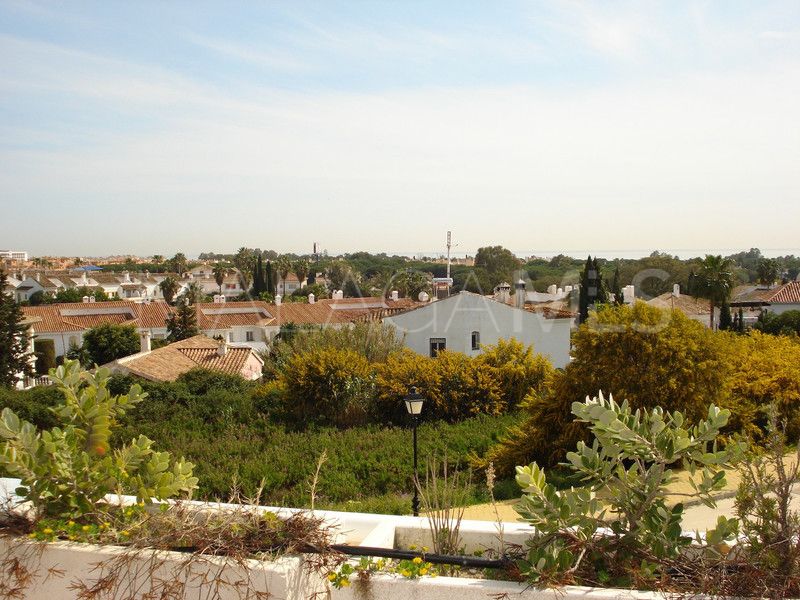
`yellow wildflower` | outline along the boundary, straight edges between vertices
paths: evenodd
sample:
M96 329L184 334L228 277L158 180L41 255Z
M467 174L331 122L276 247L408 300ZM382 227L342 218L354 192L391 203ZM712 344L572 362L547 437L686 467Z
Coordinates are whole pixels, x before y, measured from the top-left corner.
M71 520L69 521L68 522L68 526L71 527L75 526L76 523L72 520Z
M92 528L88 525L83 525L81 529L85 532L89 531Z
M409 550L416 550L417 546L413 544L411 545L409 545Z
M401 575L404 577L410 577L411 574L409 570L405 569L404 568L401 572Z
M43 529L43 533L46 535L52 534L53 532L54 531L50 528L48 527Z
M411 561L415 564L421 564L422 562L422 558L420 557L416 557Z
M428 573L428 569L424 567L419 569L419 575L422 576L426 575Z
M351 582L350 583L349 579L343 579L340 583L340 584L342 587L346 587L350 586Z
M36 538L37 533L30 533L28 536L28 537L34 539L32 538Z
M336 574L332 572L328 574L327 579L332 582L333 581L336 579Z
M128 530L123 530L119 533L124 536L129 536L130 534Z

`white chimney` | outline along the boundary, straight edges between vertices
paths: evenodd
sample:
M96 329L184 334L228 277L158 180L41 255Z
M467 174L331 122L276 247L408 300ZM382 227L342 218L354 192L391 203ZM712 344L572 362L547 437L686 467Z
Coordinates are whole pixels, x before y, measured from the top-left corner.
M129 283L131 282L130 273L127 271L125 271L124 274L124 281L125 283ZM85 271L84 273L84 279L85 277Z
M220 303L226 303L226 299L227 299L225 295L224 294L220 296Z
M96 302L96 299L94 295L92 295L88 297L89 299L89 303L93 303Z
M315 295L312 293L311 292L308 296L308 300L309 304L314 304L315 302Z
M521 279L515 283L515 306L518 308L524 308L525 300L526 299L525 282Z
M140 333L140 352L150 352L152 348L151 343L151 332L148 330L141 330Z
M425 303L429 301L429 295L425 292L423 291L419 293L418 297L419 301Z
M680 284L674 282L672 295L676 298L680 298Z
M396 301L399 299L399 293L397 290L393 290L390 295L391 300Z
M623 293L623 300L625 304L633 304L635 301L635 290L633 285L629 285L624 287L622 291Z
M218 356L222 357L226 355L228 350L228 346L226 342L222 341L224 342L221 342L217 349L217 352Z
M82 298L82 302L84 303L88 303L89 301L89 296L83 296Z
M557 292L557 287L555 284L551 284L547 289L547 293L551 295L555 295Z
M280 294L276 294L275 297L275 304L276 306L280 306L282 301L282 297Z
M561 288L558 288L557 291L557 295L561 296L564 292L565 291Z
M214 296L213 294L213 303L218 303L220 302L218 293L217 295L216 293Z
M568 285L564 287L564 293L568 294L572 292L574 286Z

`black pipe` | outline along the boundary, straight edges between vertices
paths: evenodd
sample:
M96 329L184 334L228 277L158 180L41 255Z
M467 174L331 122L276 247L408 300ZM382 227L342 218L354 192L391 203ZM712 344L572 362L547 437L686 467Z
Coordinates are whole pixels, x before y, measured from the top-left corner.
M334 544L329 547L333 550L345 554L355 556L371 556L395 559L412 559L418 557L427 562L435 564L457 565L465 567L480 568L504 568L513 563L507 556L500 559L488 559L466 556L436 554L413 551L361 546L352 546L340 544Z

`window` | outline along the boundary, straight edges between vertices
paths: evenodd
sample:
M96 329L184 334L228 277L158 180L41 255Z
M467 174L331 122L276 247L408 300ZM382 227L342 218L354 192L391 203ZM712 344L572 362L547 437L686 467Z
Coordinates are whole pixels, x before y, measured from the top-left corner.
M246 334L246 341L250 342L254 341L254 333L251 331L247 331Z
M446 338L430 338L430 356L434 357L441 351L446 349Z
M236 285L235 283L227 283L226 285L225 283L225 288L229 290L235 290L237 286Z
M471 346L472 350L479 350L480 348L480 333L477 331L473 331L471 335Z

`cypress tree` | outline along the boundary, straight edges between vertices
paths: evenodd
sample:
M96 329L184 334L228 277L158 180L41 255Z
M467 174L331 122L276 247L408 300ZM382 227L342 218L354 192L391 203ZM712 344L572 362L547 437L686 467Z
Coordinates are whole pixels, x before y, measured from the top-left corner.
M275 296L275 284L271 261L267 259L265 270L265 289L270 295Z
M732 318L729 306L727 302L723 302L720 308L719 326L718 326L720 330L728 330L732 329Z
M623 305L623 295L620 282L620 277L619 266L617 263L615 270L612 280L611 288L610 292L614 294L614 301L616 305Z
M252 291L253 296L259 297L262 292L266 291L266 286L264 280L264 270L262 257L260 254L257 258L254 273Z
M27 332L27 327L21 324L23 314L20 307L10 294L6 294L7 275L4 270L0 268L0 386L13 387L21 376L33 376L33 370L29 360Z
M743 309L741 306L738 311L738 318L737 329L739 333L744 333L745 331L744 318Z
M591 256L589 256L580 277L579 302L579 323L584 323L588 318L588 308L591 303L590 296L592 292L590 288L591 284L590 277L590 273L592 269L592 261Z
M606 304L608 301L608 293L607 288L603 280L600 268L597 261L597 257L594 258L593 264L593 268L595 279L595 288L596 290L594 300L594 304Z

